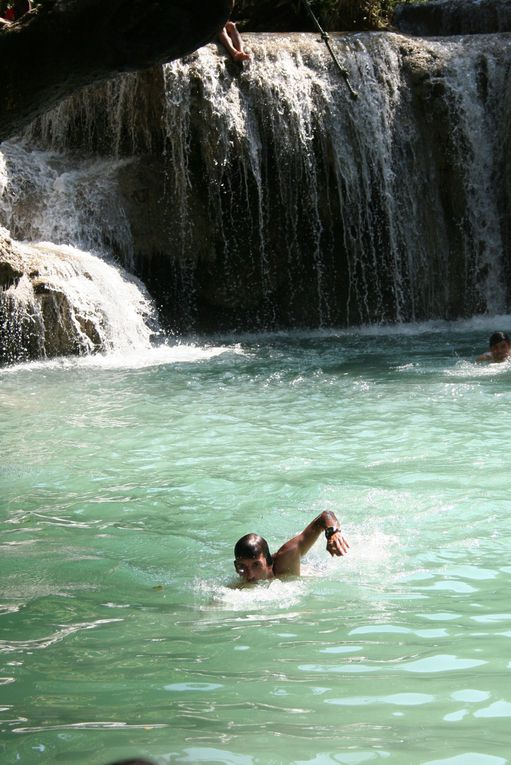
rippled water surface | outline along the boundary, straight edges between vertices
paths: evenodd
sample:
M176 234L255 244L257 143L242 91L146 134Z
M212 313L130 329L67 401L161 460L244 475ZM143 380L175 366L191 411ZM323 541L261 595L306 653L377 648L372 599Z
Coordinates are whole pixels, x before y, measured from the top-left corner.
M129 358L35 364L0 371L1 671L0 758L3 765L101 765L136 753L159 763L225 763L239 765L361 763L385 760L394 765L499 765L510 762L511 662L509 439L511 428L511 366L473 364L474 355L486 349L489 331L511 327L511 316L497 326L407 327L400 331L256 336L183 345ZM232 545L244 532L258 531L276 548L327 507L336 511L352 547L347 558L330 560L321 541L310 551L302 579L233 589Z

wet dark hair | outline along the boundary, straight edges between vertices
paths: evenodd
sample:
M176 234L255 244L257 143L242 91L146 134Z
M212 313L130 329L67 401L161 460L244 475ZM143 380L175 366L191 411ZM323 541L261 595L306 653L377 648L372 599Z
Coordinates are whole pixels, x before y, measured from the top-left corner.
M273 562L273 558L269 550L268 542L258 534L250 533L239 539L235 546L234 551L235 558L245 558L254 559L258 557L262 554L265 556L266 561L270 566Z
M153 763L147 760L143 759L137 759L131 759L127 760L117 761L113 763L110 763L110 765L153 765Z
M500 331L496 331L490 336L489 343L490 348L499 343L503 341L510 343L510 339L506 333Z

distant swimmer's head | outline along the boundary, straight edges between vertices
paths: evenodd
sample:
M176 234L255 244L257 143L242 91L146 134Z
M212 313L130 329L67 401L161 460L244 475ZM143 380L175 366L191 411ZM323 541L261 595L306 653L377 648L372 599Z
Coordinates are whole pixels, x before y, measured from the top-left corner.
M492 334L489 341L490 350L492 358L495 361L502 362L509 358L511 351L511 343L508 335L503 332L499 331Z
M273 577L273 560L266 540L258 535L251 533L239 539L235 546L234 551L235 558L234 565L237 572L246 583L253 583L260 580L268 579Z

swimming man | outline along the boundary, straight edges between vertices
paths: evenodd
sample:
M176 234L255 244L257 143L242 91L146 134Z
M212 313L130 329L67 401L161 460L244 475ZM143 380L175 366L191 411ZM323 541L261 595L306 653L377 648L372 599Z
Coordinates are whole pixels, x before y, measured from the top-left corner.
M244 536L236 544L234 550L235 559L234 564L236 570L244 582L249 583L290 575L300 575L300 561L320 536L321 532L325 533L326 541L326 550L333 556L343 556L348 552L349 544L343 536L341 531L339 522L332 511L323 511L300 533L281 546L275 555L271 555L267 541L258 535L251 533Z
M509 359L511 355L511 343L508 335L503 332L499 331L494 333L490 336L489 343L489 352L480 355L476 360L478 362L489 362L500 363Z

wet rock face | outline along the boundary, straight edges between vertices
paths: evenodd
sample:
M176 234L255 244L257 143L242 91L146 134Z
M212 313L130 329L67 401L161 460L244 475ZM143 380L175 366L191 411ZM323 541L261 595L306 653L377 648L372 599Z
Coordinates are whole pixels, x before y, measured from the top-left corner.
M438 0L414 5L401 5L396 8L393 20L394 27L402 33L423 36L444 36L489 33L507 32L511 31L511 0Z
M31 317L27 315L26 320L21 320L19 313L20 298L16 298L17 291L23 289L21 283L26 269L20 256L14 249L5 229L0 229L0 362L7 363L25 357L37 355L37 340L30 330Z

